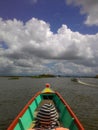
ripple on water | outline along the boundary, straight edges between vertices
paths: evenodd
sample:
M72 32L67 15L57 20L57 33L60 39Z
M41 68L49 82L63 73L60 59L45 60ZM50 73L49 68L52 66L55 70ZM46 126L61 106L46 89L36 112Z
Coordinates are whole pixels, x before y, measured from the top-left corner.
M53 89L61 93L61 94L71 107L82 123L85 128L85 130L98 130L98 92L96 88L86 86L73 82L72 82L70 78L47 78L37 79L25 78L21 78L18 80L9 80L6 78L0 78L0 130L6 130L8 126L16 116L21 110L31 97L38 91L42 90L44 87L46 83L50 83ZM91 82L91 81L97 84L98 84L98 80L86 78L85 80L85 78L81 80L87 82Z

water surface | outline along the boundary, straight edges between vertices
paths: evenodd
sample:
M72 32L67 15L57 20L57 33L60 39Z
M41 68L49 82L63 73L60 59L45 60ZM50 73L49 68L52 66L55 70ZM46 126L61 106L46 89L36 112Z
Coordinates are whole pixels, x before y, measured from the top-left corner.
M37 79L27 78L21 78L18 80L8 80L8 78L0 78L0 130L6 130L9 125L12 121L17 115L34 94L38 91L40 91L45 88L44 87L46 83L50 83L52 88L57 91L61 93L63 97L71 107L74 112L77 116L83 125L85 129L86 130L98 130L98 86L97 88L98 83L98 79L88 78L82 78L81 80L90 84L96 84L96 88L95 86L90 86L79 84L75 82L72 82L70 78L41 78Z

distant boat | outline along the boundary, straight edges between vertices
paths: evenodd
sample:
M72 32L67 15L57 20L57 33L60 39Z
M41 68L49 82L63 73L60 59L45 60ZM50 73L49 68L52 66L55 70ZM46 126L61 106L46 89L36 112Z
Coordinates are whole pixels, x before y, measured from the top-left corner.
M75 82L79 82L79 79L75 78L70 79Z
M9 126L7 130L53 130L84 130L83 126L82 125L70 107L67 103L59 93L54 91L51 89L49 84L46 84L46 88L42 91L35 94L35 96L31 98L31 99L26 105L16 118L14 120L10 126Z

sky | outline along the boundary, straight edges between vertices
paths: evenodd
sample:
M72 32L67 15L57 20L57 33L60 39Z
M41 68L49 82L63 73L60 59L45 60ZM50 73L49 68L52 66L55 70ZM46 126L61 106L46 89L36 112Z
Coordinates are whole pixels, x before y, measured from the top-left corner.
M0 75L26 75L45 74L68 75L93 76L98 74L98 0L0 0Z

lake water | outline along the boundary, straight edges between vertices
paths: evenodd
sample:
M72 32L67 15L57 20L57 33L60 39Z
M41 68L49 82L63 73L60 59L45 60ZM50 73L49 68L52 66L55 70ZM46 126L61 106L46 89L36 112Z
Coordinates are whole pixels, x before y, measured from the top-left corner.
M90 85L84 85L71 81L71 78L41 78L37 79L27 78L21 78L18 80L8 80L8 78L0 78L0 130L6 130L9 125L12 121L17 115L34 94L39 91L43 89L44 89L46 83L50 83L52 88L60 93L70 106L81 122L86 130L98 130L98 79L90 78L81 78L81 81L88 83Z

